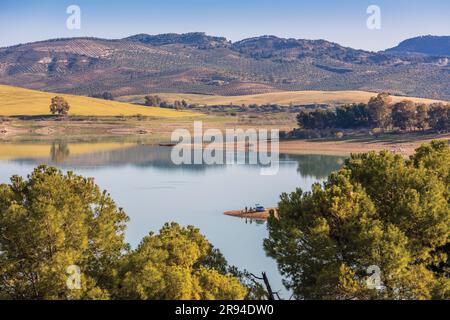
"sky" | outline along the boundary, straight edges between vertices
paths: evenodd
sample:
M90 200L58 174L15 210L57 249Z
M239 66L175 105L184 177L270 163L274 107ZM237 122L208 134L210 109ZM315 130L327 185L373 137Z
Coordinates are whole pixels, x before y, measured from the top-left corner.
M169 33L204 32L210 35L222 36L234 41L261 35L273 35L286 38L309 39L324 39L354 48L375 51L382 50L395 46L403 40L420 35L450 35L450 0L308 0L221 0L126 0L0 0L0 47L55 38L89 36L112 39L120 38L140 33L154 34ZM81 10L81 30L69 30L66 26L66 22L70 15L66 12L69 5L78 5ZM368 17L367 8L371 5L377 5L380 9L381 22L380 29L368 29L367 24Z

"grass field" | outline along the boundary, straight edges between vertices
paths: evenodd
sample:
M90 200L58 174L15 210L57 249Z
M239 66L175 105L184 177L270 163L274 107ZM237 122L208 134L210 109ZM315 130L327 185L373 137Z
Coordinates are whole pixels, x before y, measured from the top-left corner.
M211 95L189 94L165 93L157 93L153 95L158 95L164 100L172 103L176 100L184 100L190 104L211 105L227 105L231 103L235 105L250 104L269 104L271 103L283 105L295 104L299 105L314 104L325 104L336 105L353 103L368 102L370 98L378 93L362 91L286 91L284 92L277 92L261 94L238 96L223 96ZM402 97L394 96L392 101L396 102L407 99L412 100L418 103L425 103L442 102L437 100L409 97ZM117 99L121 101L131 103L144 103L144 95L139 96L124 96Z
M57 95L65 98L69 103L71 107L68 115L87 116L132 116L139 115L151 117L171 118L188 117L196 116L192 113L159 108L139 106L120 102L70 95L50 93L31 90L15 87L0 85L0 116L29 116L46 115L50 114L49 107L52 97Z

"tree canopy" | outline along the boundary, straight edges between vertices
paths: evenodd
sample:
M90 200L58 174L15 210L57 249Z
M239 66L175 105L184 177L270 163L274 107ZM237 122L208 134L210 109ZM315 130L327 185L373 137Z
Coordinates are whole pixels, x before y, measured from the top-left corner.
M65 174L53 167L39 166L26 179L13 175L10 184L0 184L0 299L244 299L247 295L247 287L240 283L240 279L228 272L226 260L194 227L183 228L176 224L168 224L157 234L148 235L136 250L132 250L124 240L124 234L128 217L122 209L118 208L107 192L101 192L93 179L81 177L69 172ZM72 284L73 275L80 278Z
M272 217L268 221L269 237L265 241L266 252L276 260L285 279L285 284L293 291L296 299L450 299L449 258L450 213L449 186L450 150L446 142L434 142L418 149L415 155L408 160L388 152L353 155L342 169L332 174L323 185L315 184L310 192L297 191L289 195L283 193L279 207L279 219ZM381 286L376 289L367 286L368 270L372 265L380 269Z
M397 128L403 130L411 130L418 129L423 130L429 128L438 131L446 131L450 130L450 105L438 104L424 105L426 104L416 104L408 100L401 101L392 105L390 96L386 94L381 94L372 98L367 104L363 103L338 106L335 108L321 108L310 110L303 110L298 114L297 119L298 124L301 129L326 129L333 128L348 129L369 128L392 129Z
M69 104L63 97L57 96L53 98L52 97L50 107L50 111L52 114L67 115L70 109L70 105Z
M211 246L204 236L195 227L182 228L176 223L165 225L158 234L151 233L145 237L137 249L126 257L121 271L120 282L121 289L118 293L120 298L143 299L186 300L205 300L218 299L227 300L244 299L248 292L235 277L230 274L222 274L219 270L206 266L203 262L211 252Z

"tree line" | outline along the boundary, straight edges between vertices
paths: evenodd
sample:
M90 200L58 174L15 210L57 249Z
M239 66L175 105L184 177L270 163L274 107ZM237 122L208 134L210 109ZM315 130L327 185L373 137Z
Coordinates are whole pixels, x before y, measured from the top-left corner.
M166 101L162 100L161 96L155 95L149 95L144 97L144 102L146 106L159 107L164 108L175 109L179 110L180 109L193 108L197 106L195 105L191 105L189 104L184 100L179 101L179 100L174 101L174 103L170 103Z
M278 113L283 112L296 113L306 109L314 109L320 107L329 107L325 104L296 105L292 103L288 105L283 105L275 103L255 104L257 103L245 104L236 104L232 103L226 104L202 105L194 103L189 103L185 100L175 100L173 103L165 101L158 95L148 95L144 97L144 104L147 106L175 109L195 109L200 107L204 111L229 112L245 112L268 113Z
M326 129L335 128L346 129L369 128L379 128L385 130L391 130L395 128L409 131L431 129L439 131L450 131L450 105L438 104L417 104L411 101L406 100L393 104L391 98L388 94L382 93L370 99L368 103L353 104L340 106L333 109L327 109L305 110L300 112L297 117L298 126L303 129Z

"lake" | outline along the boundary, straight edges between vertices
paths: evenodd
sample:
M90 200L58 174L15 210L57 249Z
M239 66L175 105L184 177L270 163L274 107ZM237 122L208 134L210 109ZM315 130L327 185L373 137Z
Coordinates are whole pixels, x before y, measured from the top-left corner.
M323 155L279 155L279 172L272 176L262 176L258 165L238 164L208 166L204 165L174 165L170 158L171 149L138 142L78 143L40 143L31 142L16 144L0 144L0 183L8 182L10 176L15 174L26 176L38 165L43 163L56 166L65 171L70 170L84 176L93 177L102 189L106 189L119 206L123 208L130 218L127 231L127 240L132 246L136 246L142 238L151 231L157 231L167 222L177 222L184 226L191 225L197 226L213 245L221 250L229 263L258 275L265 270L275 291L281 290L286 299L288 294L283 287L276 263L265 255L263 248L263 241L268 235L265 223L226 216L222 212L253 206L258 203L268 207L276 207L280 196L284 192L291 192L298 188L309 191L313 183L323 181L331 172L340 168L344 162L345 157Z

